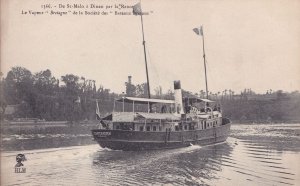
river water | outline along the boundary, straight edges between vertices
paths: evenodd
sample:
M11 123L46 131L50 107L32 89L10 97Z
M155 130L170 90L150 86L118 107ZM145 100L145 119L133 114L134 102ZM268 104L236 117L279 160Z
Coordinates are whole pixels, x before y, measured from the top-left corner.
M1 185L223 185L300 185L300 124L251 124L247 125L232 125L230 137L223 143L203 147L199 146L193 146L178 149L132 152L116 151L102 148L95 144L54 148L11 151L2 152L1 157ZM15 173L16 155L19 153L25 154L27 161L23 162L26 169L26 173Z

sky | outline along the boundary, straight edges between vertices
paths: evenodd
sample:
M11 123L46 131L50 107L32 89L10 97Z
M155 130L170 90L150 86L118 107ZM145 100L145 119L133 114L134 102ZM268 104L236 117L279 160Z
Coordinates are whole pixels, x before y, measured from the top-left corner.
M300 90L300 1L294 0L225 0L163 0L141 0L142 9L150 15L143 15L150 84L152 93L156 87L162 86L163 93L173 88L173 80L180 80L182 88L194 92L205 90L202 39L191 30L203 24L208 75L208 90L214 92L230 89L238 93L246 88L250 88L258 93L265 93L268 89L289 91ZM140 17L132 15L112 15L116 9L110 9L113 13L105 16L89 15L67 15L63 16L55 15L22 15L21 11L45 11L41 7L44 3L53 6L60 4L81 4L90 6L90 4L105 5L123 4L130 6L136 4L138 0L114 0L110 1L98 0L59 0L1 0L1 71L5 76L10 69L15 66L22 66L34 73L43 70L50 69L56 78L66 74L73 74L95 80L97 86L101 85L117 93L125 92L125 85L128 75L132 76L133 83L138 84L146 81L145 67ZM53 11L67 11L70 9L58 9L53 7ZM130 7L121 11L131 12ZM93 9L97 11L107 11L104 9Z

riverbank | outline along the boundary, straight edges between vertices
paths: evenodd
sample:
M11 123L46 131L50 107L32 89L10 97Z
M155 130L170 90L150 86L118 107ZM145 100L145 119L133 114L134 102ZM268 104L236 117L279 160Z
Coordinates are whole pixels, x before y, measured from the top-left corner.
M296 124L300 123L300 120L231 120L233 124Z
M71 134L86 134L90 133L90 130L93 129L97 128L99 124L98 123L97 121L87 122L74 123L63 121L58 122L56 121L52 121L54 122L48 121L50 122L7 122L1 126L1 134L8 135L12 135L33 134L66 134L64 133Z
M62 122L19 122L7 123L1 126L1 150L5 151L20 150L27 150L43 148L49 148L64 147L81 145L94 144L94 142L90 131L93 129L98 128L98 123L96 122L68 123L70 122L60 121Z

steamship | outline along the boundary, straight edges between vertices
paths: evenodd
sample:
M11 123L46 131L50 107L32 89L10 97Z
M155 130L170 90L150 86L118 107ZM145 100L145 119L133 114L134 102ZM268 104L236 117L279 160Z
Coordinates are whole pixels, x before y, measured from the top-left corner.
M98 129L92 130L94 140L98 142L101 147L117 150L143 150L186 147L194 144L206 145L225 141L230 131L230 120L222 117L221 109L218 104L211 100L194 97L190 98L182 98L182 94L180 81L174 81L174 100L156 99L129 97L125 97L115 100L114 109L115 111L100 120L103 124L102 129ZM146 107L148 112L139 111ZM122 110L117 112L117 107Z
M147 64L146 45L143 31L143 43L148 90L148 98L130 97L123 97L114 101L114 105L113 112L104 118L100 118L99 108L97 103L96 113L101 122L100 128L92 130L93 139L98 142L101 147L106 148L129 151L134 150L142 150L161 149L186 147L192 145L207 145L222 142L226 140L230 132L230 120L226 118L222 117L222 111L219 104L209 99L208 94L206 70L206 64L204 48L204 41L203 28L202 27L193 29L196 34L202 36L203 46L203 53L205 72L206 94L206 98L192 97L183 98L180 81L174 81L174 100L158 99L151 98ZM141 16L142 32L143 30L143 22L140 4L133 6L133 14Z

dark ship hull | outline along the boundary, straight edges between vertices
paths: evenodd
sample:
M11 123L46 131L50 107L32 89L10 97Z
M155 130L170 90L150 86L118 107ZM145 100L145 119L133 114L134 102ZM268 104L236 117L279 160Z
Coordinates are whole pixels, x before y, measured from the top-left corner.
M135 151L144 150L165 149L186 147L192 145L206 145L218 143L222 142L226 140L230 132L230 120L223 117L222 125L203 130L176 131L154 132L136 131L114 130L96 129L92 131L93 136L95 141L97 141L102 148L109 148L114 150Z

